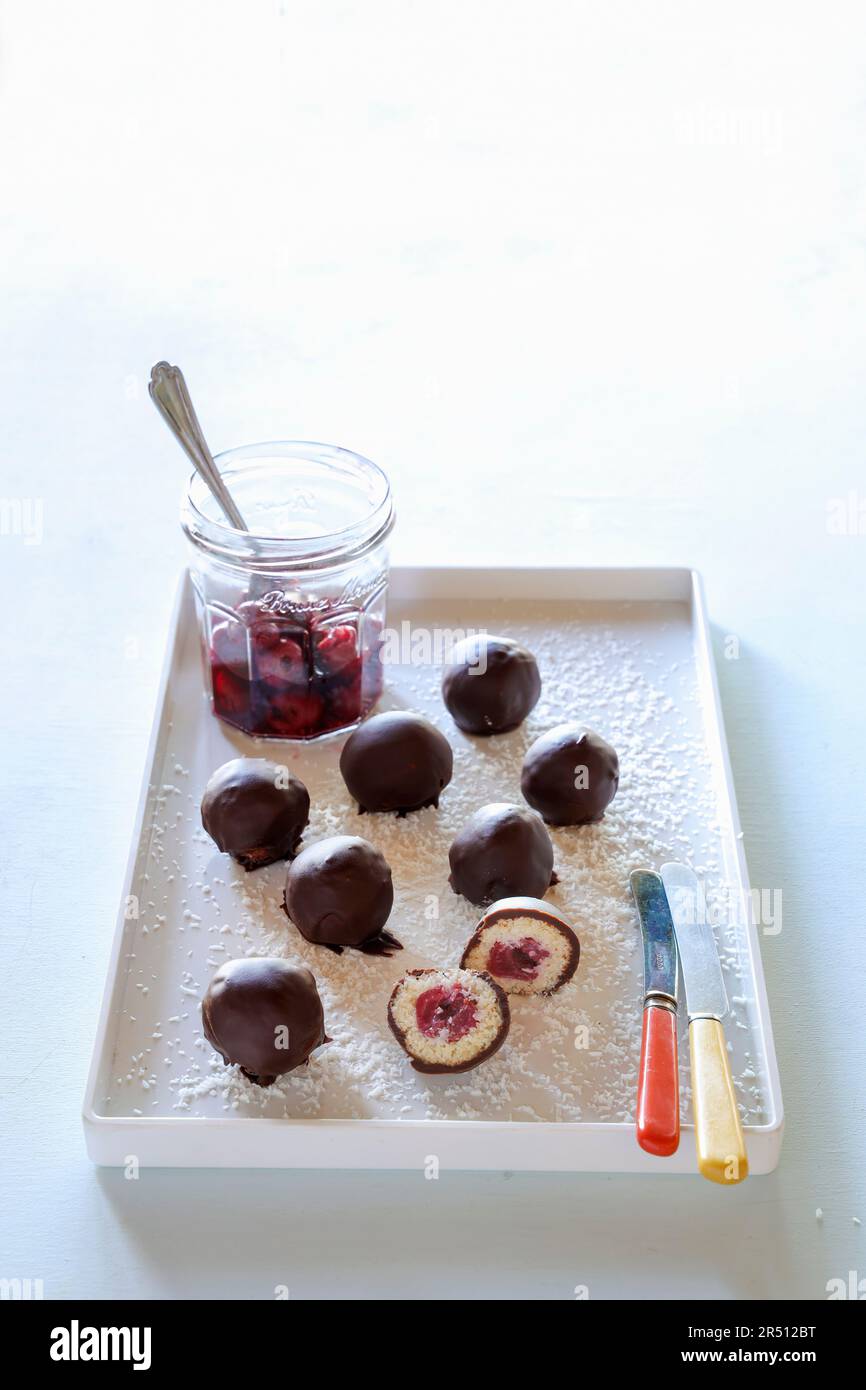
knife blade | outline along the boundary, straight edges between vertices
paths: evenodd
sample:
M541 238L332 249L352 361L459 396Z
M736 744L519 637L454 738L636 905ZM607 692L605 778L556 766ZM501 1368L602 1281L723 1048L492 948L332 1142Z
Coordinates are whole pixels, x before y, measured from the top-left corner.
M636 1116L636 1137L640 1147L656 1156L668 1156L678 1149L680 1131L677 1038L677 947L673 924L661 877L655 872L637 870L630 873L630 884L639 915L644 949L644 1005Z
M699 1170L709 1180L728 1186L740 1182L748 1175L748 1162L733 1084L722 1020L728 1012L728 1002L714 936L703 905L698 879L689 865L672 862L662 865L661 876L673 921L686 992L696 1146Z
M682 965L689 1019L700 1017L723 1019L728 1011L728 1001L712 928L706 919L698 880L691 868L678 862L662 865L661 876L675 930Z

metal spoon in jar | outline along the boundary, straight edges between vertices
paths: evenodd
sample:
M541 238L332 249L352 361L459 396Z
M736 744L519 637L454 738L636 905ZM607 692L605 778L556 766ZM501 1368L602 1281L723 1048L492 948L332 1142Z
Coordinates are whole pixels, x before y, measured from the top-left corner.
M148 389L152 400L211 492L231 526L237 530L248 531L248 527L226 486L206 442L194 409L181 368L162 361L153 366Z

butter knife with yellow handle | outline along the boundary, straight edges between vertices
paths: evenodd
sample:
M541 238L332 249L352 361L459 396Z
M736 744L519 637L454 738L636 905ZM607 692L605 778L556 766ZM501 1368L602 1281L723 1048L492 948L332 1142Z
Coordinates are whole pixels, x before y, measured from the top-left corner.
M666 863L660 870L673 921L685 987L689 1026L692 1093L698 1166L703 1177L725 1186L741 1182L748 1174L747 1156L731 1074L722 1020L728 1012L727 997L712 929L700 907L698 881L691 867L678 863Z

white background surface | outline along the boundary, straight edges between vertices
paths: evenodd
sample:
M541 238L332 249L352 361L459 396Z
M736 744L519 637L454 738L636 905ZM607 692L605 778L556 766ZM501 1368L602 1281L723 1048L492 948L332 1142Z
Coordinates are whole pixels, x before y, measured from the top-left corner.
M3 661L0 1276L43 1278L46 1296L270 1297L281 1283L297 1298L555 1298L587 1284L591 1297L823 1298L828 1278L866 1277L864 1143L863 590L866 535L829 533L834 498L863 502L866 14L851 4L304 3L6 4L0 34L3 499L43 511L37 545L3 511ZM395 558L416 562L696 563L706 578L752 882L783 893L783 930L763 945L788 1117L779 1171L725 1192L696 1179L577 1176L244 1172L96 1172L84 1157L79 1110L151 717L170 599L182 553L176 515L184 462L146 398L146 371L161 356L183 363L214 448L266 437L324 438L359 449L390 470L401 507ZM739 638L739 660L724 660L725 635Z

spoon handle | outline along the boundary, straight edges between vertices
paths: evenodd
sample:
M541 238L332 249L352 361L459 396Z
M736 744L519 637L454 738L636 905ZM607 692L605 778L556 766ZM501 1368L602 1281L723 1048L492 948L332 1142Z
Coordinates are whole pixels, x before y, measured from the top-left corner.
M222 479L203 434L181 369L163 361L154 365L148 387L151 398L220 506L232 526L238 530L247 531L248 527Z

